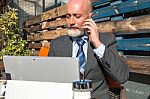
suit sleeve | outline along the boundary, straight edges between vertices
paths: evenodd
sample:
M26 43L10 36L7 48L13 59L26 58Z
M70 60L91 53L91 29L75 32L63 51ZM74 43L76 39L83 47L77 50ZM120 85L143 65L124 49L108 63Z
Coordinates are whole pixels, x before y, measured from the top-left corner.
M116 42L115 37L116 36L112 35L111 36L109 39L109 40L108 44L104 45L106 46L104 54L102 58L99 58L99 60L101 63L104 69L109 76L113 79L119 82L119 83L123 83L126 82L129 76L129 70L128 66L118 54L116 46Z

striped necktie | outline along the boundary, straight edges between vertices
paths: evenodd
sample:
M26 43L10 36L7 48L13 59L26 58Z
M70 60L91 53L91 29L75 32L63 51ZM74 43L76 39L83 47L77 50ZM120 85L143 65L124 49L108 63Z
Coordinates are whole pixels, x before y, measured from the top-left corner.
M79 59L80 67L81 68L79 69L84 68L86 61L85 55L83 50L83 46L85 42L83 39L79 39L81 40L77 40L76 43L77 43L79 47L76 57L80 58Z

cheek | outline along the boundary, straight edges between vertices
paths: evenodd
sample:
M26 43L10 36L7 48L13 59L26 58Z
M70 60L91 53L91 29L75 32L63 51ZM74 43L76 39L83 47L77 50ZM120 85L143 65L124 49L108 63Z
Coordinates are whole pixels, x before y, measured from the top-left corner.
M76 24L81 27L82 25L83 27L84 19L79 19L81 20L76 20Z

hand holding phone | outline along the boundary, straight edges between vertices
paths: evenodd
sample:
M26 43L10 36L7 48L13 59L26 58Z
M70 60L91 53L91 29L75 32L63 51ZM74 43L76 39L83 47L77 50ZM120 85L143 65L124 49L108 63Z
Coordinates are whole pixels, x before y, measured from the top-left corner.
M98 28L96 24L92 18L88 18L90 19L86 19L83 24L83 27L81 28L85 29L86 33L87 32L89 39L89 41L96 47L94 48L98 48L100 45L101 44L99 34Z

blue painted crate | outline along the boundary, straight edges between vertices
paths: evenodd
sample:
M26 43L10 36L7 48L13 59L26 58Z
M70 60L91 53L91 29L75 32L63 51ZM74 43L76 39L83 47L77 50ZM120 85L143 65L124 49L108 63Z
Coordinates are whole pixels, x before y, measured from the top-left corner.
M95 2L91 5L93 5L93 8L99 7L103 6L107 4L110 4L112 0L102 0Z
M136 11L139 10L146 9L150 8L150 0L129 0L121 3L119 3L115 5L114 4L109 6L104 7L95 9L93 12L94 16L93 17L94 20L97 19L108 17L112 17L117 15L124 14L128 12Z
M122 50L121 51L125 50L129 51L127 50L141 51L150 51L150 37L148 38L139 38L125 39L121 39L117 40L118 50Z
M146 9L150 9L150 0L100 0L100 1L93 3L93 7L95 8L93 12L93 18L95 21L96 22L115 20L119 20L123 19L123 15L124 15L130 12L141 11ZM126 52L127 51L131 51L132 54L132 51L139 51L144 52L142 51L149 52L150 50L150 38L148 36L146 37L143 36L144 35L143 33L144 31L140 33L118 33L119 35L122 39L117 39L118 51ZM138 38L127 36L131 34L133 35L142 34L142 36L137 37ZM150 35L150 32L146 32L147 34ZM126 36L128 37L124 38L125 34Z

